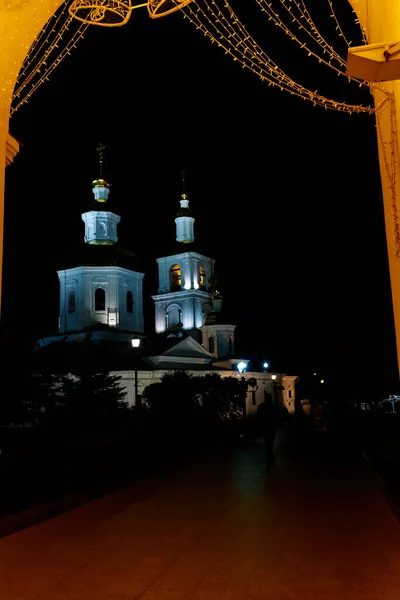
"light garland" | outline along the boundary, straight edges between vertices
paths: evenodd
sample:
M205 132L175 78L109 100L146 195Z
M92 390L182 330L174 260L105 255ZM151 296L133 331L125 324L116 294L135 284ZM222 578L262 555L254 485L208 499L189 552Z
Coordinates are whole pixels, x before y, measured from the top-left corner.
M335 23L335 28L338 33L339 37L342 37L348 48L352 43L348 41L341 27L335 12L333 6L332 0L328 0L329 8L330 6L331 16ZM355 24L359 27L361 32L363 43L367 45L367 39L366 34L360 23L360 22L353 8L351 8L352 12L354 16L354 20Z
M376 119L378 136L381 142L384 170L389 184L391 203L391 208L393 223L393 232L395 248L395 255L396 259L400 259L400 221L399 210L397 204L397 189L399 185L399 175L397 166L400 160L399 153L399 147L397 133L397 125L395 99L394 94L378 85L376 87L386 96L376 109ZM385 139L382 124L382 119L387 111L389 111L390 128L389 135L389 139Z
M289 0L289 6L285 0L281 0L281 5L291 17L291 21L296 24L297 28L311 38L312 41L319 45L323 52L328 54L330 60L326 60L311 49L306 42L302 42L284 22L276 11L272 9L272 4L264 0L255 0L261 9L276 26L283 30L285 34L289 36L291 40L297 43L308 55L317 58L318 62L323 63L336 71L337 74L344 75L342 71L332 64L333 61L338 62L340 66L345 67L345 62L340 56L327 42L320 33L308 12L305 6L302 8L295 0ZM292 10L292 4L298 11L300 16L298 18ZM302 20L306 22L308 29L302 22Z
M190 6L183 11L186 18L198 29L214 43L225 50L225 53L230 54L235 61L239 61L243 67L248 69L258 75L263 81L267 81L269 85L276 86L282 91L287 91L291 94L325 108L350 113L359 112L372 114L375 108L362 105L351 105L344 102L336 101L326 97L316 91L312 91L299 84L289 77L275 62L270 59L262 49L254 40L242 24L226 0L218 3L222 5L222 11L214 0L208 0L204 11L198 2L194 2L194 7ZM223 13L224 9L228 16Z
M11 116L24 104L26 103L41 84L48 80L50 75L66 56L71 54L72 49L76 48L79 39L83 38L83 34L88 26L83 24L74 34L72 38L61 51L58 55L41 74L39 78L25 94L21 98L21 92L40 72L40 66L46 65L46 59L54 50L54 48L58 48L57 44L53 43L43 57L42 57L36 70L33 70L16 91L12 99L14 103L11 108L10 115Z
M80 24L76 30L72 26L73 20L68 14L68 6L64 4L53 15L45 25L31 46L28 52L17 79L12 97L10 115L11 116L28 100L43 82L48 80L50 75L66 56L70 55L87 29L87 25Z
M329 110L351 113L374 113L375 109L371 106L349 104L329 98L318 92L310 90L295 81L272 60L250 34L234 12L227 0L168 0L148 0L144 3L131 5L131 0L74 0L66 10L66 4L55 18L55 22L50 20L32 45L20 73L13 97L11 115L24 104L60 63L74 49L89 23L107 27L120 26L128 23L132 10L146 6L151 19L159 18L181 10L185 18L234 60L255 74L269 85ZM339 76L345 76L349 82L356 82L359 87L371 87L368 82L348 76L345 72L346 62L322 35L311 17L304 0L279 0L279 4L292 22L289 28L268 0L255 0L261 10L274 25L278 27L306 52L320 63L330 68ZM338 35L349 45L334 11L332 0L327 0ZM63 39L70 27L73 19L80 21L81 25L66 44ZM306 35L309 41L317 47L317 51L293 32L293 26ZM366 40L366 33L362 31L363 39ZM57 57L52 59L57 50Z

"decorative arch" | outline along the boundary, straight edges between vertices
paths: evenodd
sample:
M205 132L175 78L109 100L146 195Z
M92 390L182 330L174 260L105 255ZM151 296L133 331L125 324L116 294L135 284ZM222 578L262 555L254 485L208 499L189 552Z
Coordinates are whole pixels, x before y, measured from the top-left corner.
M206 304L203 304L202 312L203 320L203 325L207 323L210 324L212 321L212 306L208 303L204 303Z
M172 331L179 329L179 324L181 321L182 310L180 304L172 304L167 308L166 313L166 326L167 330Z

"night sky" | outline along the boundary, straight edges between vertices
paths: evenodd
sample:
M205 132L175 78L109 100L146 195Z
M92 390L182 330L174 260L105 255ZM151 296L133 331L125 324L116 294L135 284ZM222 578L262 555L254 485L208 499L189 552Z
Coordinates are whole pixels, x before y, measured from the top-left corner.
M397 390L398 381L375 121L374 116L330 112L270 87L218 49L178 13L152 21L144 8L134 11L127 26L113 29L90 26L77 48L12 118L9 131L22 142L22 149L6 173L5 262L2 323L21 333L45 335L56 331L58 320L58 263L69 247L83 239L84 227L81 216L92 199L91 182L97 175L96 148L100 141L105 144L113 199L122 215L118 236L142 259L145 270L146 331L154 330L151 295L157 291L157 257L164 256L175 239L175 219L181 190L180 172L187 170L187 190L195 220L195 234L216 261L227 320L236 325L237 356L270 361L272 371L296 374L314 370L323 373L328 383L340 383L341 393L357 398L378 399ZM351 103L372 104L370 95L312 60L265 19L254 2L239 14L265 49L296 80L331 97ZM350 34L357 36L346 1L339 3ZM318 23L331 27L328 7ZM347 48L337 40L336 47L345 58Z

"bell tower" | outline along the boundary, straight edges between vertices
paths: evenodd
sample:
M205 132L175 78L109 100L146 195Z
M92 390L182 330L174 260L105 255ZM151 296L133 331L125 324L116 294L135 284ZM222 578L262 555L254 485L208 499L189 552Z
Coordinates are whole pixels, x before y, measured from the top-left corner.
M215 289L215 275L214 270L215 260L200 252L195 243L194 228L195 220L189 206L189 200L186 189L186 173L182 172L182 190L180 198L180 207L175 218L176 234L176 252L157 259L159 288L158 294L152 296L155 303L155 332L179 336L186 333L193 337L208 349L208 342L203 339L203 327L212 318L212 329L215 341L217 341L215 329L220 327L212 317L220 310L222 299ZM231 356L234 356L233 332L236 326L221 326L230 328L230 338ZM218 346L216 342L211 350L217 357L228 353L218 353Z

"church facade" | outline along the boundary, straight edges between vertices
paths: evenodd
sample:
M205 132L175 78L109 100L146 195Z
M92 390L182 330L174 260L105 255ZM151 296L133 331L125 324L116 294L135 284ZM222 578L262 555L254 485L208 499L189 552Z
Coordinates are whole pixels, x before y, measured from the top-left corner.
M151 296L154 303L154 331L149 335L145 333L143 311L143 280L145 275L135 254L120 245L118 238L118 225L121 218L109 203L110 185L102 172L104 154L100 148L100 177L92 182L94 201L81 216L85 229L84 239L75 253L71 252L58 272L60 296L58 333L39 340L39 347L55 344L66 344L90 339L91 343L118 349L117 353L131 358L128 369L125 359L124 367L109 369L114 374L119 375L129 404L135 405L148 385L161 381L164 374L179 369L193 375L216 373L223 377L245 378L247 382L247 414L252 415L268 393L292 413L295 407L295 387L297 376L276 373L248 371L249 361L235 357L235 325L222 322L222 298L216 286L215 261L201 252L195 243L194 226L195 221L189 206L189 199L183 186L179 208L175 218L176 232L173 251L156 259L158 270L158 291ZM136 340L137 349L132 353L132 339Z

